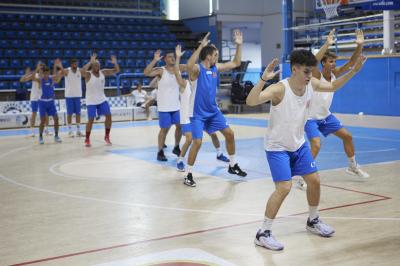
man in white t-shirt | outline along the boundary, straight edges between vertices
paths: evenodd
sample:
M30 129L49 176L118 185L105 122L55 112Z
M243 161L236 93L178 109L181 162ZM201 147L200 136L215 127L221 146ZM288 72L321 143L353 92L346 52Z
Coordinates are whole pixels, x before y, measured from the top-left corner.
M144 109L145 109L146 116L148 120L151 120L150 113L150 107L152 104L152 99L142 88L142 84L140 83L136 86L138 87L129 94L123 95L124 96L132 96L134 101L133 102L134 106L143 108Z
M167 52L165 56L161 56L161 50L156 50L153 60L148 64L144 70L144 75L151 77L157 77L158 79L157 104L158 108L160 130L158 136L158 147L157 160L162 161L167 161L163 148L165 144L165 139L170 128L173 123L176 127L175 134L175 145L172 152L177 156L179 156L181 152L179 146L180 140L182 136L181 132L179 110L180 110L179 91L179 86L174 74L175 54L173 51ZM156 63L164 57L166 65L163 67L155 67ZM186 69L183 65L181 70Z
M68 135L73 138L74 134L71 126L72 122L72 115L75 114L76 126L77 127L76 132L76 136L83 136L80 130L81 112L82 83L81 81L82 77L78 65L77 59L71 59L69 68L63 70L63 75L65 78L65 98L67 110L67 119L68 131L69 131Z
M329 237L336 233L334 229L320 220L318 212L318 206L320 202L320 180L317 168L309 146L304 137L304 127L308 118L310 106L314 91L332 92L337 90L348 81L361 69L364 58L359 57L354 68L345 75L331 83L321 81L312 76L312 71L318 61L311 52L306 50L294 50L290 56L291 76L275 84L269 86L263 90L266 81L270 80L279 72L274 72L274 68L278 65L278 60L274 59L267 67L258 82L250 92L246 100L246 104L253 106L271 101L270 116L264 145L267 159L276 190L271 194L266 205L264 221L255 238L255 244L273 250L281 250L285 247L273 237L271 230L274 220L283 202L291 190L292 184L292 177L298 175L303 177L307 184L307 200L309 208L309 216L306 222L306 229L312 233L324 237Z

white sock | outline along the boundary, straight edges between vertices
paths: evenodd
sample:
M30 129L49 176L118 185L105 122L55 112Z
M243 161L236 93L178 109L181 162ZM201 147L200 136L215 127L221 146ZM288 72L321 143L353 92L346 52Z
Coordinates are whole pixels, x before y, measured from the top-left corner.
M357 162L356 164L355 156L351 157L348 157L349 165L349 166L353 168L357 167Z
M192 170L193 166L189 165L187 165L187 171L188 173L192 173Z
M262 231L268 230L272 230L271 229L274 219L269 219L268 217L264 217L264 220L262 225L261 228Z
M230 159L229 165L232 167L236 164L235 159L235 155L233 154L234 155L229 155L229 159Z
M222 154L220 146L219 148L216 148L217 156L220 156Z
M309 217L310 221L318 217L319 216L318 213L318 206L309 206Z
M179 163L183 161L183 157L179 156L177 162Z

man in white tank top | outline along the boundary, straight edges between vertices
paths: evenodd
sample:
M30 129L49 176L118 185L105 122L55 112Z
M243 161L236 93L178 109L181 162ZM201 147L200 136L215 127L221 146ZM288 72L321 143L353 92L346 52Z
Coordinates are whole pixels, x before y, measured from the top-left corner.
M180 140L182 136L180 124L179 109L180 111L179 90L179 86L174 74L175 56L174 51L169 51L163 56L161 56L161 50L156 50L153 60L149 63L144 70L144 75L150 77L157 77L158 81L157 102L159 118L159 124L160 130L158 136L158 147L157 160L162 161L167 161L163 148L164 148L166 136L172 124L176 125L175 136L175 145L172 152L177 156L179 156L181 152L179 146ZM165 67L154 67L160 59L164 58L165 63ZM186 65L180 65L180 70L182 71L186 69Z
M43 71L44 64L40 61L39 61L36 66L36 70L32 72L29 67L25 70L25 74L20 78L20 82L25 82L32 81L32 87L31 88L30 94L31 110L32 110L30 122L31 130L31 136L35 138L35 130L34 132L36 118L39 106L39 100L41 95L41 91L39 82L33 81L31 80L33 79L33 75L35 75L37 79L39 79L39 75L42 75ZM48 117L46 117L46 121L45 128L44 130L46 135L49 135L50 133L48 129Z
M176 59L174 71L177 81L179 85L181 106L180 113L180 122L182 133L185 137L185 142L182 147L182 149L177 161L177 171L185 171L185 165L183 161L187 151L192 142L192 129L190 120L193 102L191 102L192 88L191 82L183 79L179 70L180 59L184 53L181 50L181 46L177 44L175 53L176 55ZM225 162L229 162L229 159L221 152L220 143L216 132L209 134L212 140L213 144L217 151L216 159Z
M315 159L320 151L321 143L320 133L325 137L332 134L340 138L343 142L345 152L348 158L349 166L346 170L347 173L358 176L362 178L368 178L369 174L362 170L359 164L357 164L355 157L355 149L351 134L330 111L330 107L332 103L334 92L316 92L313 96L309 118L305 127L305 131L310 142L312 155ZM363 32L360 30L356 30L356 48L348 62L342 66L336 67L336 55L328 50L330 46L334 44L334 28L328 36L327 40L316 55L316 59L321 62L322 68L321 73L318 68L314 68L313 73L313 77L328 82L332 82L353 67L362 51L364 40ZM300 178L298 185L302 186L302 181Z
M331 83L324 82L312 77L312 71L318 61L310 51L302 50L296 50L291 53L290 59L292 75L279 83L273 84L262 90L266 81L271 79L278 73L273 71L278 62L275 58L267 67L260 80L250 92L246 101L247 105L254 106L271 100L270 118L265 141L265 147L267 159L275 186L275 190L269 198L265 212L265 218L261 228L256 234L255 243L260 246L274 250L281 250L285 247L271 235L271 227L281 205L291 189L292 183L292 176L299 175L303 177L307 184L307 199L309 206L309 216L306 229L313 233L325 237L332 236L335 231L330 226L325 224L319 219L318 208L320 197L320 181L316 166L309 147L304 138L304 126L308 118L313 91L333 92L341 87L357 72L361 69L363 58L359 57L354 68L345 75Z
M71 137L75 137L71 127L72 121L72 115L75 114L76 128L77 126L76 132L76 136L82 136L80 129L81 113L82 84L81 80L82 78L79 67L78 68L78 63L77 59L71 59L69 68L63 70L63 75L65 78L65 98L67 110L67 117L68 135Z
M117 58L115 56L111 56L111 63L114 64L114 68L110 69L100 69L100 62L96 59L98 55L94 54L90 57L90 61L81 69L81 75L85 78L86 86L86 103L87 107L88 121L86 125L86 130L85 147L91 147L90 137L92 126L95 118L98 116L105 115L105 135L104 139L107 145L112 145L109 135L110 133L112 122L111 110L104 92L105 82L105 77L114 75L120 71L120 68L117 62ZM89 72L88 70L90 66L91 70Z

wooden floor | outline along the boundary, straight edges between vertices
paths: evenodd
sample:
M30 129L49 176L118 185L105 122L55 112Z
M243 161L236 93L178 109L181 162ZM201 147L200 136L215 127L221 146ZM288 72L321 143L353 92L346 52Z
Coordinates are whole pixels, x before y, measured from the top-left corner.
M256 232L262 222L266 199L274 189L261 143L265 130L265 114L228 116L237 140L237 160L249 173L248 179L243 182L226 174L226 165L215 160L215 154L207 136L193 173L199 187L192 188L182 185L183 174L174 169L176 157L172 156L173 134L169 134L167 153L169 163L160 164L155 159L156 151L157 121L114 124L111 135L114 146L106 147L102 140L104 131L101 125L92 134L93 148L84 148L82 138L69 138L62 132L63 144L54 144L51 137L47 137L45 145L38 145L37 139L24 135L29 131L19 130L0 131L0 265L228 265L398 265L400 258L400 117L337 115L353 134L359 161L371 176L369 180L364 181L345 173L346 160L341 144L333 137L327 138L317 162L322 180L321 218L336 229L335 237L327 239L310 234L304 229L308 208L304 191L294 188L283 205L273 229L275 237L286 246L284 251L276 252L257 247L253 243Z

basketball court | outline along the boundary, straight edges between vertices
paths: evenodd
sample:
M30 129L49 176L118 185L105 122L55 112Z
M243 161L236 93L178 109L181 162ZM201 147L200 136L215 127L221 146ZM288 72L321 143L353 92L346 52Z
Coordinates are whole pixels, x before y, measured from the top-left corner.
M330 223L336 230L335 236L327 239L310 234L305 229L307 210L305 191L294 187L281 209L274 231L285 245L284 252L273 252L253 245L254 236L262 220L267 197L274 190L262 146L267 114L232 116L228 118L237 138L237 160L248 173L248 178L240 179L227 174L227 165L214 160L215 154L209 139L205 141L194 171L198 186L193 189L183 185L183 174L175 169L176 157L170 151L173 144L172 135L167 141L167 163L161 163L156 160L156 137L157 121L130 122L115 123L112 134L113 147L105 146L102 140L103 132L100 125L93 133L93 148L84 148L82 138L63 138L63 144L55 144L50 136L44 145L39 145L36 139L31 138L27 129L0 131L1 165L0 169L2 204L1 242L0 255L2 265L305 265L337 264L346 265L364 265L368 263L395 265L398 257L400 227L398 189L400 185L397 176L400 169L400 119L393 117L338 115L354 136L358 160L371 175L367 181L345 173L346 159L340 142L334 136L323 139L322 150L317 162L321 177L322 193L320 208L322 219Z

